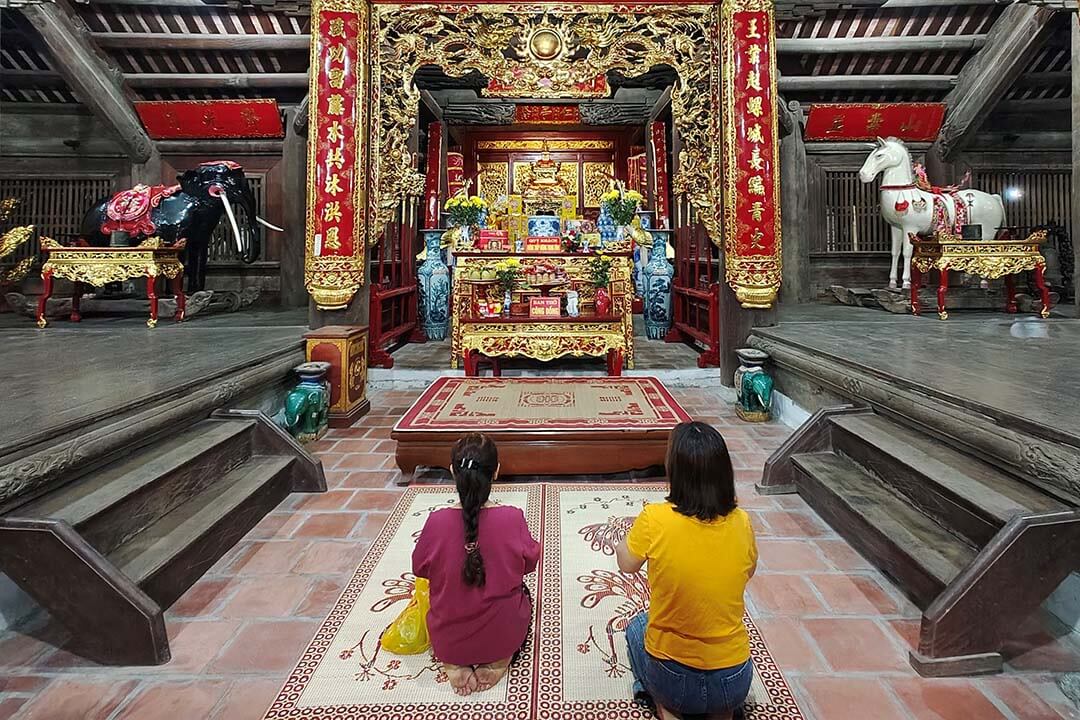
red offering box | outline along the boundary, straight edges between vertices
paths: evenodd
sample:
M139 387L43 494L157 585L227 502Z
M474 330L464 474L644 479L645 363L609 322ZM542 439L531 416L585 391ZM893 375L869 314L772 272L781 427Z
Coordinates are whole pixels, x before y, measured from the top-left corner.
M507 242L509 238L509 234L507 230L490 229L480 229L478 237L481 240L487 240L500 239Z
M529 300L529 318L556 318L561 317L561 299L558 297L531 297Z
M524 245L524 249L526 253L563 253L562 241L560 237L544 237L530 236L525 238Z

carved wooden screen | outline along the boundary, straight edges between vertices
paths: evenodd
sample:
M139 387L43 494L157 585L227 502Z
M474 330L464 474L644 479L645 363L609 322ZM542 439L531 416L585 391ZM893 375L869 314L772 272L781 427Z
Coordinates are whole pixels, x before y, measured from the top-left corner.
M675 249L675 271L672 290L673 327L667 338L668 341L690 341L704 349L697 361L700 367L719 366L719 293L721 288L722 266L719 249L709 238L706 228L696 219L694 210L685 198L676 197L674 205Z
M814 200L823 206L825 218L825 231L814 235L813 253L870 253L889 252L892 246L889 227L880 216L878 187L876 183L865 184L860 181L857 170L840 170L830 169L824 171L823 181L817 189L818 197Z
M20 201L20 205L9 221L13 224L33 224L38 234L54 238L63 242L75 238L78 234L82 220L87 210L97 201L114 191L114 180L110 178L92 177L0 177L0 198L14 198ZM28 243L18 249L13 257L26 257L37 253L37 248Z
M1008 226L1029 227L1050 224L1056 224L1065 227L1067 235L1072 238L1071 195L1071 169L1067 166L1032 169L976 170L973 179L973 187L1002 196Z

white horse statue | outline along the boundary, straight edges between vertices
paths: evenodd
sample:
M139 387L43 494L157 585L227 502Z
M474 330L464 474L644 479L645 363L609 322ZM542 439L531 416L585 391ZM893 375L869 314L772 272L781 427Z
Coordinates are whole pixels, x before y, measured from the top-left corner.
M903 289L910 288L910 263L912 251L909 233L928 235L944 231L959 233L959 226L969 224L982 225L982 240L993 240L998 229L1005 224L1005 214L1001 196L968 189L960 191L954 189L922 188L916 177L909 152L903 142L894 138L886 140L878 138L876 147L862 166L859 176L863 183L871 183L879 174L883 174L880 192L881 214L886 223L891 226L892 260L889 288L897 288L897 266L902 247L904 256Z

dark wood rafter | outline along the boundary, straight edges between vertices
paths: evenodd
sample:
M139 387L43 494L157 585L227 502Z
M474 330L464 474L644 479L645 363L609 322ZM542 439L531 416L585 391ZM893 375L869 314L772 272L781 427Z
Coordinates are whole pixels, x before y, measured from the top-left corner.
M134 88L234 88L238 89L257 88L308 87L308 73L131 73L123 76L127 84Z
M52 56L54 68L92 112L114 130L130 158L136 163L147 163L153 159L155 149L132 106L119 73L107 63L93 42L87 29L67 0L57 0L53 2L26 6L20 10L38 32Z
M778 80L778 87L782 92L790 91L869 90L873 91L892 90L947 90L952 88L958 80L957 76L949 75L913 74L909 75L830 75L808 76L781 76Z
M120 32L93 33L93 40L102 48L168 50L220 50L236 52L245 51L305 51L309 50L310 34L260 34L248 35L226 34L163 33Z
M970 35L940 36L859 37L843 38L778 38L776 46L779 53L815 54L854 53L890 53L903 52L968 51L981 49L986 43L987 35L983 34Z
M1008 6L991 30L985 47L970 61L966 64L957 79L956 86L946 98L947 112L946 120L932 149L934 155L945 160L971 140L988 112L998 104L1024 71L1034 54L1042 45L1051 32L1051 21L1057 9L1016 3Z

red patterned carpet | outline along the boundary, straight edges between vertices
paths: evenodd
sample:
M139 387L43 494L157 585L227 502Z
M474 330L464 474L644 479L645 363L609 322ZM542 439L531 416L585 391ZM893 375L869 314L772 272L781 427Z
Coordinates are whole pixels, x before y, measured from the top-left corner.
M504 681L490 691L465 698L454 696L432 655L396 656L379 649L378 636L405 605L411 594L414 578L408 571L412 547L429 511L457 502L453 489L445 487L412 487L406 492L356 573L293 671L265 718L308 718L312 720L464 720L474 718L509 720L596 718L650 718L652 713L631 703L631 677L622 633L628 619L648 605L648 584L644 575L624 576L615 568L614 549L644 502L661 499L661 486L535 484L498 486L492 499L522 508L534 535L542 539L544 554L537 572L526 580L534 597L539 598L533 633L520 660ZM757 629L747 617L757 675L745 715L750 720L801 720L803 716Z

